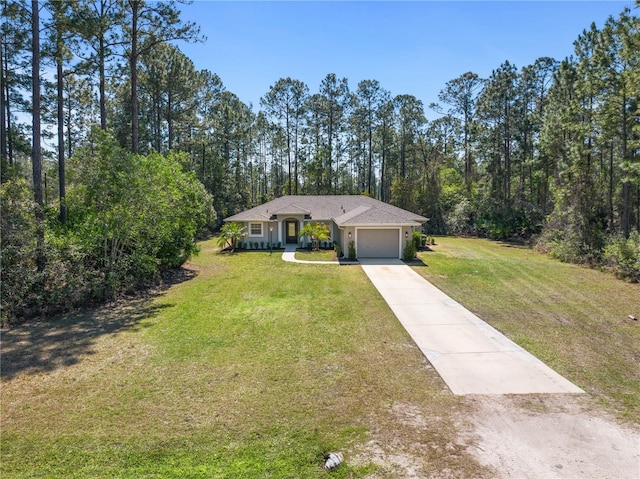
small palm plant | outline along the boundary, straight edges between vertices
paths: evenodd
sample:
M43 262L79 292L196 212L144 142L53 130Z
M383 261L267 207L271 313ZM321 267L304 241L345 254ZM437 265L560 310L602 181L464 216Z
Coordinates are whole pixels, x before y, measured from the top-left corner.
M312 251L319 251L319 241L325 241L330 239L330 233L328 227L324 224L313 221L308 223L301 229L299 233L299 237L307 236L311 239L312 247Z
M218 246L223 250L228 249L232 253L234 252L237 241L246 235L246 228L239 223L227 223L223 225L220 231L220 234L217 241Z

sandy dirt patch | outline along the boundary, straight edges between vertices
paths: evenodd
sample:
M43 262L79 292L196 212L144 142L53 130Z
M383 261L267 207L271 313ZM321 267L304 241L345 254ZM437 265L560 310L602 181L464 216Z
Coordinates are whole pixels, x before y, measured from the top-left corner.
M521 396L470 396L467 400L473 412L468 416L471 437L469 449L483 465L493 468L496 477L502 478L533 479L557 478L562 479L587 478L600 479L640 479L640 428L637 424L621 425L601 411L597 411L589 398L583 396L565 395L525 395Z

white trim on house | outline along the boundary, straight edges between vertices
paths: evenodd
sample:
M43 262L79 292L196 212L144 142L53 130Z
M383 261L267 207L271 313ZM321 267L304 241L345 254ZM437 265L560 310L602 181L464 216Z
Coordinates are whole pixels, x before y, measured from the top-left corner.
M251 237L263 237L264 235L264 224L261 222L249 222L248 225L248 232L248 236ZM254 226L257 225L260 227L260 233L254 233L252 229L253 225Z

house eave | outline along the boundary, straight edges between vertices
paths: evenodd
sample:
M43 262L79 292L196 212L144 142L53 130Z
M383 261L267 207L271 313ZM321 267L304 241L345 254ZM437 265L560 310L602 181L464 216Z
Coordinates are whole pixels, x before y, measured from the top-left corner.
M422 225L422 223L414 222L392 223L351 223L348 222L344 223L335 223L341 228L349 227L362 228L369 228L373 229L378 228L389 228L412 227L418 227Z
M224 223L225 222L246 223L247 222L263 222L276 221L274 220L270 220L269 218L265 217L261 217L239 218L235 218L236 215L223 219Z

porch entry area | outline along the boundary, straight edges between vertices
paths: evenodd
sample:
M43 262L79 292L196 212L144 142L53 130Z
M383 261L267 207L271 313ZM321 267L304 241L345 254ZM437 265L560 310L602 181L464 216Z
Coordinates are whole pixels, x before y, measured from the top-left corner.
M298 220L287 220L284 222L285 228L285 244L297 244L298 242L299 223Z

